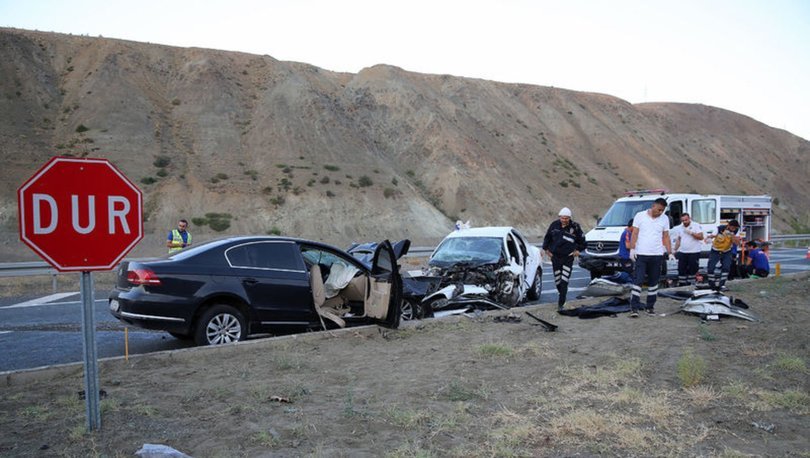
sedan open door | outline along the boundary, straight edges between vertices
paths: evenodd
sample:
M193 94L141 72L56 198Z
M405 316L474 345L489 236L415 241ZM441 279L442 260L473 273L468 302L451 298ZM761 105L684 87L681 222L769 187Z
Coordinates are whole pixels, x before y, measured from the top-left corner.
M398 328L401 312L400 305L402 294L402 281L394 252L390 242L386 240L377 245L374 253L369 283L364 304L366 316L379 324L392 328Z

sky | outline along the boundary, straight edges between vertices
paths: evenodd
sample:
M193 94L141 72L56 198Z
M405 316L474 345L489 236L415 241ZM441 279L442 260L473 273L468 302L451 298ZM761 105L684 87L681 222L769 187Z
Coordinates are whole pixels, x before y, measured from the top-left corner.
M810 140L810 0L504 0L494 1L420 0L398 1L372 0L228 0L140 0L134 3L112 0L0 0L0 26L121 39L186 47L200 47L268 55L280 60L304 62L329 70L356 73L366 67L384 63L419 73L444 74L515 83L524 83L609 94L633 103L650 102L698 103L731 110Z

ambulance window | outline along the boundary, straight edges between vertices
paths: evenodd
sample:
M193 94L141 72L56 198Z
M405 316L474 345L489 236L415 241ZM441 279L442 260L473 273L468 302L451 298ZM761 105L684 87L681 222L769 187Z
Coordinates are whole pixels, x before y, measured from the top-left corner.
M716 223L716 199L700 199L698 200L693 200L692 204L691 219L701 224L707 224Z
M673 226L680 223L680 217L683 212L683 201L677 200L679 201L674 201L669 203L669 207L668 214L670 221L670 228L675 227Z
M683 201L674 201L669 204L670 214L673 219L677 221L680 221L680 216L683 212Z

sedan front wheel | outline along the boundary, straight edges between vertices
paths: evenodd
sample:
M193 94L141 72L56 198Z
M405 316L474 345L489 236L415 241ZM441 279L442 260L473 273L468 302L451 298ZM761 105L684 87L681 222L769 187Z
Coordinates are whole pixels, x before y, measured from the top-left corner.
M230 343L240 341L246 337L247 331L245 320L241 313L236 309L227 305L214 305L203 314L197 325L195 336L195 342L199 345L217 345Z
M408 321L416 319L420 319L424 318L424 313L423 309L422 304L412 300L406 299L402 299L401 306L401 320Z
M542 291L542 272L538 266L532 285L527 293L527 298L531 301L535 301L540 299Z

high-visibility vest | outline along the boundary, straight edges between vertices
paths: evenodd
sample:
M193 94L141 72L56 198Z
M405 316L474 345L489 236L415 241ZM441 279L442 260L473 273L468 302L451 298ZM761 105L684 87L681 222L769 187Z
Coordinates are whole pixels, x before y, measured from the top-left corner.
M172 244L178 246L172 246L169 250L169 254L182 250L183 238L179 230L175 229L172 232ZM192 237L190 233L186 231L187 238L185 242L187 244L191 244Z
M718 234L714 239L712 243L712 248L716 251L723 253L731 250L733 242L732 236L729 231L729 234L723 233Z

